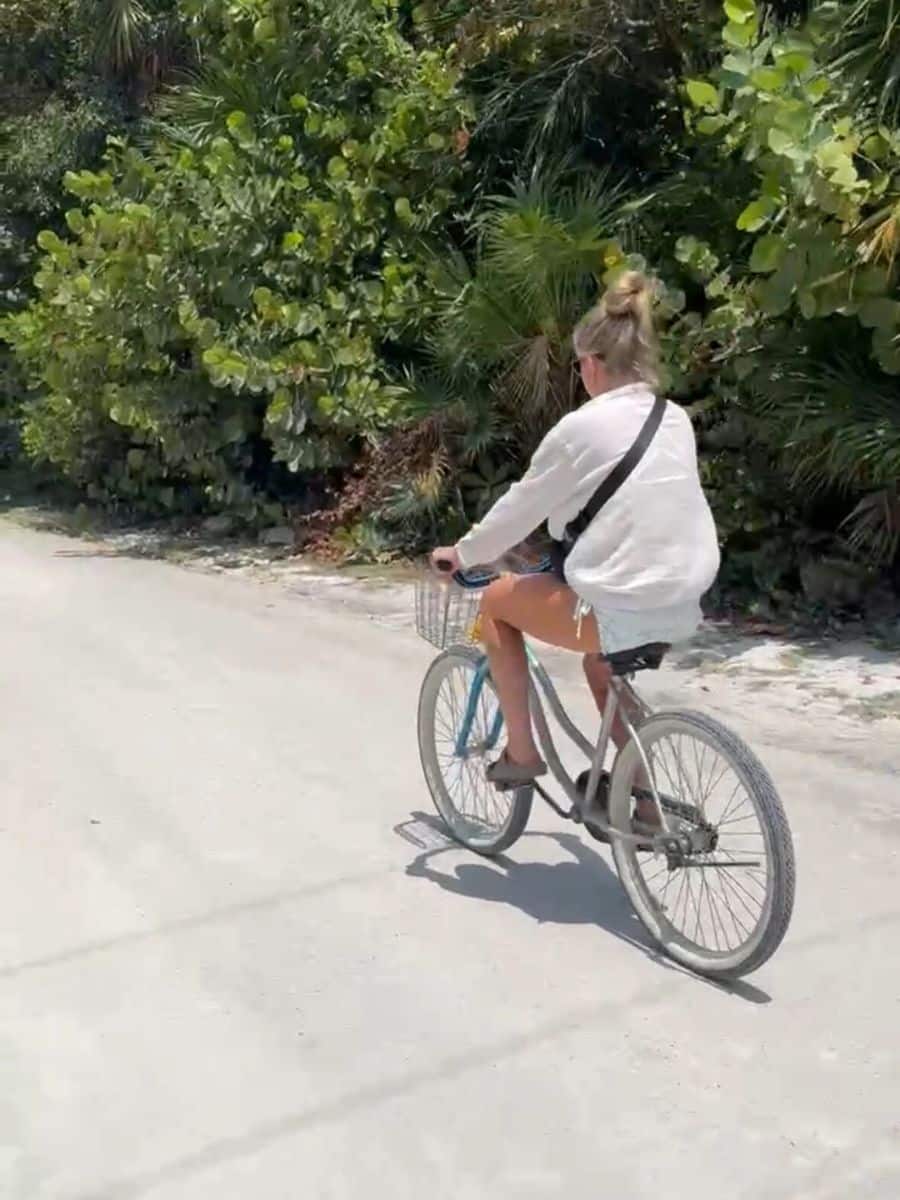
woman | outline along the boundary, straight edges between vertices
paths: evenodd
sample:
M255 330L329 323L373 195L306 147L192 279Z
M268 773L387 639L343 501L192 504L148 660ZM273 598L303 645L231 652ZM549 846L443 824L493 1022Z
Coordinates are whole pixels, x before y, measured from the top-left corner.
M720 560L714 522L701 488L693 430L684 409L669 403L653 440L637 467L584 531L565 561L565 581L549 575L505 576L486 589L482 605L482 635L507 728L507 745L500 759L488 769L488 779L501 786L525 785L547 772L532 735L528 695L528 672L523 635L583 654L586 675L599 708L604 709L610 669L598 656L655 642L671 642L688 638L701 622L700 598L714 581ZM573 340L588 401L551 430L535 453L527 473L456 546L435 549L432 561L457 569L493 562L527 537L546 519L552 536L558 539L635 441L654 404L659 360L648 286L641 274L627 272L577 327Z

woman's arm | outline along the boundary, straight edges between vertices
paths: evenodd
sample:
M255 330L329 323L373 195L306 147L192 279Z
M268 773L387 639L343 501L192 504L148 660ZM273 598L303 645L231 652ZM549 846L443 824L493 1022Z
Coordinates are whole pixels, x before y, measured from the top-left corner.
M553 509L571 495L576 483L574 469L564 441L557 428L550 431L536 451L526 474L491 509L481 522L462 539L456 547L461 565L465 567L493 562L526 538L545 520Z

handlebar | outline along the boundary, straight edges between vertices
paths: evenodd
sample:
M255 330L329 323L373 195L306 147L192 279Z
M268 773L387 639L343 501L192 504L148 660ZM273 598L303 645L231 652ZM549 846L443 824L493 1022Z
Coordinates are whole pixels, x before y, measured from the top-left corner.
M484 589L500 577L500 572L488 568L475 568L452 572L452 579L454 583L466 590ZM548 573L552 568L550 557L545 556L536 563L515 572L520 575L532 575ZM440 574L450 574L453 565L448 560L438 560L433 565Z

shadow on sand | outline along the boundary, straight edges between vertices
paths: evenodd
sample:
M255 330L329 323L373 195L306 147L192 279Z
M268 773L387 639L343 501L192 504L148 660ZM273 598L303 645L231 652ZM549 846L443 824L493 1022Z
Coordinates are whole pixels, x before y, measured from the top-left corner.
M449 839L441 822L430 814L418 812L395 828L397 834L422 851L405 869L408 877L430 881L454 896L477 901L510 905L540 923L595 925L644 954L662 968L683 974L719 991L754 1004L768 1004L772 998L759 988L740 980L724 983L697 976L666 957L635 916L615 873L603 858L575 833L525 833L517 846L527 854L527 845L535 839L551 839L571 857L562 863L515 861L504 855L486 862L473 854L472 860L456 861L445 870L435 865L442 856L466 852Z

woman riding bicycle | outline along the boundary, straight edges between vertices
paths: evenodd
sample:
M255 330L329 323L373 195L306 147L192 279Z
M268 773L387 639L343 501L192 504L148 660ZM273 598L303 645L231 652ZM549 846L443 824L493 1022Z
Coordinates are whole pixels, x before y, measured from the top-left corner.
M547 772L532 735L524 635L583 654L586 677L602 711L611 671L600 656L653 643L669 643L691 637L701 620L700 599L718 572L719 552L715 525L700 484L695 440L690 420L682 408L667 402L661 423L636 467L585 529L564 561L564 579L552 575L504 576L485 590L481 610L481 632L507 728L507 745L500 759L488 769L488 779L500 786L524 786ZM551 537L558 539L637 440L656 403L658 352L647 282L640 274L627 272L575 329L573 341L588 401L562 419L537 448L527 473L456 546L436 549L432 557L436 565L455 570L496 561L547 521Z

